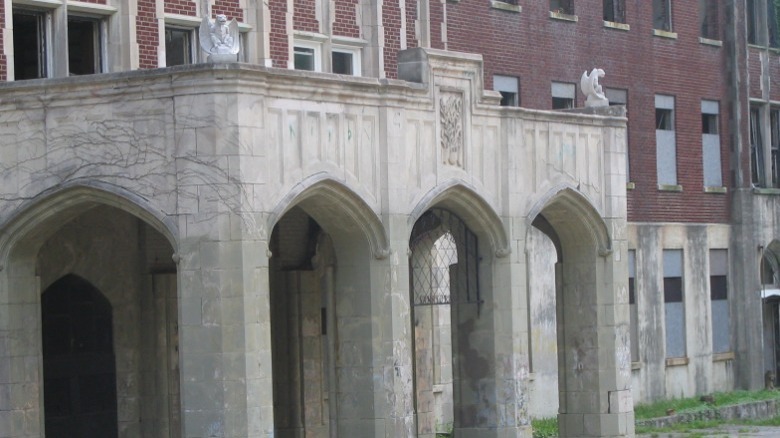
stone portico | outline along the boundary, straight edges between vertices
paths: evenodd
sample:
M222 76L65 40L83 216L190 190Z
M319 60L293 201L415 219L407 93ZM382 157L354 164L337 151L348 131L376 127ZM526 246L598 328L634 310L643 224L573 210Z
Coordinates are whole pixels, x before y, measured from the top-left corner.
M498 106L499 93L483 90L481 57L414 48L399 55L399 80L345 77L236 64L192 66L74 78L0 84L0 429L15 437L43 436L47 421L44 397L53 398L50 383L44 384L46 315L41 298L69 274L91 284L110 304L116 387L116 417L119 436L253 437L266 436L435 436L435 410L426 388L433 385L416 359L426 351L414 331L425 308L410 292L413 230L453 236L458 256L446 264L452 296L437 336L450 336L440 365L450 366L452 425L457 437L531 437L527 387L532 365L528 291L531 232L541 230L554 243L561 433L571 437L633 437L628 311L625 169L626 121L622 107L560 113ZM439 221L426 230L415 226L435 216ZM444 228L444 215L466 231Z

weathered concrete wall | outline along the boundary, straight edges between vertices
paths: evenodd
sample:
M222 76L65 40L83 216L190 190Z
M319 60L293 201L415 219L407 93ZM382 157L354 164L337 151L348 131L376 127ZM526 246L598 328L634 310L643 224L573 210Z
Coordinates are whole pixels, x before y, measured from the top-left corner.
M407 436L415 433L412 332L407 251L412 225L430 207L446 208L459 216L478 237L480 261L477 269L483 305L463 310L457 317L459 367L455 424L459 436L528 435L528 317L526 241L532 220L542 214L561 239L564 259L558 310L565 313L559 345L567 383L561 386L563 431L570 436L624 436L632 434L626 276L625 169L625 121L619 109L595 115L499 108L497 93L483 91L479 57L420 50L401 60L413 67L421 84L321 75L244 66L195 66L173 70L2 85L0 110L0 264L0 302L4 311L38 293L33 264L44 242L87 206L107 204L133 215L165 236L174 246L178 284L182 431L183 435L266 436L274 433L270 299L269 242L272 228L291 207L300 206L332 239L337 268L334 272L337 412L330 424L342 436ZM38 413L23 400L40 400L40 394L21 397L41 382L34 373L17 382L0 421ZM14 340L0 360L15 367L26 358L35 363L41 355ZM37 336L36 327L16 327L0 318L1 342ZM41 428L33 424L13 431L13 436L38 436Z

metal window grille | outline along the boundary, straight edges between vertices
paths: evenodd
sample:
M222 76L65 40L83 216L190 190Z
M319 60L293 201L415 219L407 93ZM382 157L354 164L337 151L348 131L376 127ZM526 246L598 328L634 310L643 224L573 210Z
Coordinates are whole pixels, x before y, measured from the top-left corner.
M411 274L410 279L413 306L461 303L481 303L478 285L478 255L476 235L468 229L463 221L451 212L443 209L432 209L427 212L415 223L410 241L411 256L409 261Z

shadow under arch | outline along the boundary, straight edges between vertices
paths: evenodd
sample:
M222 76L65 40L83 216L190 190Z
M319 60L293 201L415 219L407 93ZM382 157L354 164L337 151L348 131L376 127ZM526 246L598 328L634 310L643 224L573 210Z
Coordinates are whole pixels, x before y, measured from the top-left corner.
M461 180L452 179L439 184L423 196L411 213L408 222L410 230L421 216L431 208L436 207L444 208L457 214L471 230L488 238L489 242L497 257L504 257L512 253L509 239L502 220L493 208L483 197L478 194L477 190Z
M96 182L88 184L75 184L44 192L22 205L12 217L4 224L0 224L0 260L6 260L21 241L27 241L25 247L34 253L62 224L78 216L90 208L103 205L116 208L144 221L166 238L173 249L177 252L177 226L172 218L153 206L149 200L118 186Z
M589 236L590 240L596 247L599 256L609 255L612 251L612 240L605 221L589 199L570 185L562 185L554 188L547 192L532 206L527 217L529 229L532 225L537 227L551 238L555 244L557 249L562 250L561 240L578 239L578 236ZM548 226L554 230L555 236L550 235ZM559 258L564 256L559 253Z
M362 198L344 184L327 175L322 174L310 177L298 184L286 195L280 201L272 211L268 221L268 230L273 230L279 221L292 207L299 206L318 222L337 241L341 236L348 239L358 237L356 233L367 239L371 252L376 259L383 259L390 255L389 241L385 228L380 219ZM343 220L345 216L351 220L347 222Z
M764 248L761 263L761 273L760 271L762 285L780 285L780 240L774 239Z

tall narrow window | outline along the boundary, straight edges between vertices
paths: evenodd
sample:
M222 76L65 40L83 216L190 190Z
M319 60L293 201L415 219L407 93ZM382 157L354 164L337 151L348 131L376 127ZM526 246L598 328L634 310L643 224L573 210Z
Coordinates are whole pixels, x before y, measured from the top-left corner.
M575 85L573 84L558 82L552 82L551 88L552 98L552 109L567 109L574 108L575 90Z
M192 39L193 31L189 29L185 29L165 26L165 33L166 66L187 65L193 63L192 54Z
M638 328L637 326L638 320L638 315L636 299L636 284L635 280L636 266L636 250L628 250L628 270L629 274L628 283L629 300L630 320L630 331L631 353L631 358L632 362L639 362L639 357Z
M70 75L81 75L99 73L101 70L101 45L100 30L101 24L100 20L94 18L77 16L68 16L68 62Z
M710 290L712 319L712 343L713 353L722 353L731 351L730 340L730 317L728 301L728 259L727 250L723 249L712 249L710 252Z
M769 155L771 160L770 167L772 186L775 187L780 187L780 108L770 108L770 128L771 134L770 151Z
M758 32L759 25L758 18L761 14L757 14L757 0L746 0L746 10L747 32L747 39L749 44L759 44L759 30Z
M714 40L720 40L719 19L719 0L699 0L699 13L700 35L701 37Z
M625 0L603 0L603 20L605 21L621 23L626 23L625 12Z
M519 82L517 77L495 75L493 79L493 89L501 94L502 98L500 104L502 106L519 106Z
M550 11L553 12L571 15L574 15L574 0L550 0Z
M296 70L315 71L320 71L320 46L311 44L300 43L296 43L294 47L294 67Z
M750 107L750 135L751 157L751 181L754 186L763 187L766 181L764 163L764 148L763 139L761 109L756 106Z
M702 118L702 146L704 187L723 187L722 176L719 128L719 103L716 101L703 100L701 104Z
M607 97L610 106L627 106L627 90L623 89L609 88L604 89L605 96ZM626 150L626 182L630 182L630 164L629 155L630 151Z
M780 3L776 0L767 0L767 15L766 13L768 30L769 46L777 48L780 47L780 13Z
M686 356L685 323L684 295L683 286L683 250L663 250L663 273L664 277L663 286L665 312L666 358L681 358Z
M46 14L42 12L21 10L14 9L13 14L14 67L14 76L16 80L33 79L47 77L46 55Z
M676 150L676 141L674 113L674 96L655 95L656 117L656 144L657 176L659 185L677 185Z
M670 0L653 0L653 23L654 29L665 31L672 31L671 3Z

